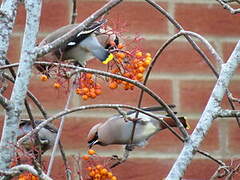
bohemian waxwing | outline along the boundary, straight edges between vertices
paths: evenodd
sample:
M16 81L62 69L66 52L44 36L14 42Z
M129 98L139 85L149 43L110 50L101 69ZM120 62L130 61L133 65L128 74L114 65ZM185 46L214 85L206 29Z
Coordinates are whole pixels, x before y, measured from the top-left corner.
M53 147L56 138L57 132L57 128L52 125L54 124L49 123L39 130L38 134L39 142L41 148L38 148L36 138L34 137L27 139L21 144L25 149L29 151L33 150L35 154L37 151L41 150L42 154ZM17 139L19 139L28 133L33 129L31 122L29 119L24 119L20 120L19 128L17 136ZM35 126L39 125L39 124L44 121L41 120L36 120L35 122Z
M106 64L113 59L113 55L109 52L111 48L110 41L114 41L117 46L119 42L118 37L114 33L110 33L106 28L106 30L99 28L107 21L103 20L99 21L93 23L64 44L58 49L38 59L40 61L56 62L70 60L74 62L75 64L80 66L85 67L87 61L95 57L105 64ZM45 38L40 42L39 46L42 46L53 41L67 33L78 26L78 24L70 24L65 26L64 26L51 33ZM39 71L44 73L48 66L40 65L36 66Z
M130 143L131 135L132 131L133 123L132 121L126 121L122 115L114 115L106 121L102 123L99 123L92 127L88 135L88 144L90 148L94 145L97 144L104 146L106 145L117 144L126 145ZM142 113L139 113L138 118L139 118L136 122L135 132L134 137L132 143L133 146L144 146L149 138L161 130L167 128L162 122L157 120ZM171 117L158 114L154 114L156 115L167 123L171 127L175 127L177 126L175 122ZM181 122L185 128L189 127L184 117L178 117ZM131 111L125 115L129 118L135 118L136 111ZM150 107L144 111L152 111Z

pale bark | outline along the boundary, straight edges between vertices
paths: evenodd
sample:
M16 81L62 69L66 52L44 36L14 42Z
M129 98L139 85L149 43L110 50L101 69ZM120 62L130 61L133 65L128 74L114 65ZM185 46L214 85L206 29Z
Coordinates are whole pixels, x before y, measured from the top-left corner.
M15 152L14 148L14 144L16 144L17 138L17 133L19 118L24 106L24 99L25 99L32 70L32 66L36 57L36 53L32 51L34 49L38 31L39 27L39 22L41 7L41 0L25 0L25 7L27 12L25 32L24 33L23 43L21 53L20 62L15 83L13 89L10 100L12 106L9 109L6 113L3 128L1 141L0 148L0 169L5 169L8 167Z
M213 90L206 107L200 119L189 140L185 143L183 148L180 154L169 173L166 179L169 180L177 180L183 177L185 171L190 163L198 148L200 144L203 140L212 124L213 120L218 117L219 111L221 110L220 105L229 84L237 67L240 62L240 41L239 41L226 64L223 64L220 72L219 77Z

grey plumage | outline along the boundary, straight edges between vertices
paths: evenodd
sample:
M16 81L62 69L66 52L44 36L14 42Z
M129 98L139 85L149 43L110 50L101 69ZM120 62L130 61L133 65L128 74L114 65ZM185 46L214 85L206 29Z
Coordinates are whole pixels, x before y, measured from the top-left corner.
M39 130L38 134L39 142L40 144L37 144L36 138L34 137L26 139L22 144L22 145L25 149L29 151L33 150L41 150L42 152L43 153L48 150L52 148L54 144L56 138L57 132L57 128L52 125L53 124L48 124ZM17 136L18 138L18 139L22 137L28 133L33 129L32 125L29 119L22 119L20 122ZM36 120L35 122L35 126L39 125L39 124L44 121L41 120ZM41 148L37 147L40 145L41 146Z
M115 115L106 120L105 122L96 124L89 132L88 137L88 142L90 147L96 144L103 145L120 144L125 145L130 143L131 136L133 124L132 120L126 122L122 115ZM136 124L135 132L133 140L133 145L138 146L143 146L147 143L148 139L161 130L165 129L167 127L163 123L140 112ZM176 127L175 121L171 118L167 116L158 114L157 116L166 122L170 127ZM188 125L184 117L179 117L180 120L185 127L189 126ZM128 118L135 118L135 112L130 113L126 113Z
M110 46L108 45L110 40L115 40L117 37L114 35L107 34L106 32L101 32L104 31L99 29L106 21L102 21L93 23L83 31L80 32L74 37L64 44L58 49L39 59L41 61L51 61L55 62L58 61L73 60L76 65L85 66L87 61L95 57L101 61L105 61L109 57L110 53L108 47ZM79 25L77 24L67 25L62 27L51 33L40 42L39 46L42 46L53 41L67 33ZM42 72L47 68L42 65L37 65L37 69Z

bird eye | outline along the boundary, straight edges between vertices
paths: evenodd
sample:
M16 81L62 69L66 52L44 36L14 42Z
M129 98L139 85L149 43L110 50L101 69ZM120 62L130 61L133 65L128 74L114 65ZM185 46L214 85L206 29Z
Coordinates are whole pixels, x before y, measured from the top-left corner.
M98 140L98 133L96 133L94 137L94 138L89 141L88 140L88 144L90 144L95 141Z
M119 43L119 38L116 36L114 40L110 40L105 47L105 49L113 49L117 47Z
M119 44L119 39L117 35L114 41L116 46L120 45Z

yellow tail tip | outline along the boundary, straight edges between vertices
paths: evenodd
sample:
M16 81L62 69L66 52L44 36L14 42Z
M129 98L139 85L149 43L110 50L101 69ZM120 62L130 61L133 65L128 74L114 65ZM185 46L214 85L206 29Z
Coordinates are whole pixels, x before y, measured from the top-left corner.
M186 121L186 129L191 129L191 127L187 120L187 117L184 117L184 118Z
M108 64L114 57L114 56L111 52L108 57L102 62L104 64Z

